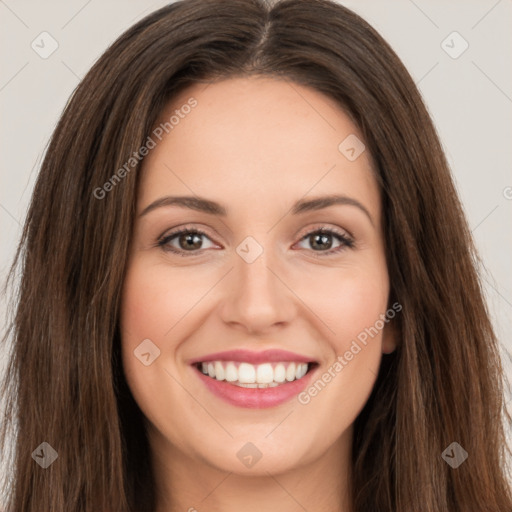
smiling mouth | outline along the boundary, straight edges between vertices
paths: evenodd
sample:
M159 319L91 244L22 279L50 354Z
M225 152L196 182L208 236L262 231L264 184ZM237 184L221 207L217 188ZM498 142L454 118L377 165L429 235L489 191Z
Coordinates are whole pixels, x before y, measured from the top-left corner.
M224 381L235 386L247 388L262 388L277 387L301 379L318 364L313 362L308 363L294 362L271 362L255 365L246 362L228 361L209 361L195 364L195 367L203 374L217 381Z

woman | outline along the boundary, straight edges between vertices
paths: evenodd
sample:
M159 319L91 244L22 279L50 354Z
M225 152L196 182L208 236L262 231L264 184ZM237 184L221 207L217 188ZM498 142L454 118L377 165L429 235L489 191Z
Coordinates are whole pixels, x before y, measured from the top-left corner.
M106 51L75 91L55 131L38 179L17 257L23 273L13 329L14 349L4 387L10 398L8 416L17 433L8 510L74 510L93 511L256 510L423 511L512 510L512 499L506 473L502 371L497 346L475 267L476 253L436 132L411 77L385 41L354 12L326 0L288 0L269 5L259 0L184 0L151 14L126 32Z

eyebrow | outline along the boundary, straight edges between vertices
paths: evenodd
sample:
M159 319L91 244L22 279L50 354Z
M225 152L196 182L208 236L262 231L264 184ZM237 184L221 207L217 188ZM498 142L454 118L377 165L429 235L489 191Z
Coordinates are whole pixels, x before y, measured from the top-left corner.
M196 196L165 196L156 200L150 204L140 213L139 218L158 208L172 206L176 206L214 215L223 216L227 216L227 209L220 204L212 200ZM320 210L335 205L348 205L356 207L362 211L368 218L373 226L375 225L372 217L367 208L357 200L348 196L342 195L328 195L306 200L299 200L292 206L291 211L292 215L296 215L307 212Z

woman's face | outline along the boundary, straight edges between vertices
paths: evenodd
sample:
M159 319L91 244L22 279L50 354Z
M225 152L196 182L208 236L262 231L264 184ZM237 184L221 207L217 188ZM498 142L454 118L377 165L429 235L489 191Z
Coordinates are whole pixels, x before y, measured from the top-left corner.
M124 287L121 317L123 362L126 378L135 399L147 419L152 449L183 461L188 460L235 473L274 474L307 464L338 448L351 434L351 425L367 400L376 379L382 353L393 351L395 340L386 317L389 289L378 188L358 129L335 103L320 93L294 83L254 77L194 85L176 97L158 122L164 123L150 136L157 143L144 158L133 243ZM341 196L337 203L314 201L332 195ZM174 234L184 228L190 233Z

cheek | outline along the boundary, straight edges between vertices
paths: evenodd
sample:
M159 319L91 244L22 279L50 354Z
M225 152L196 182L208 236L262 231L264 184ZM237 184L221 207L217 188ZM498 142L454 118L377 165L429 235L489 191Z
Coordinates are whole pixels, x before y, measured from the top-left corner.
M304 274L297 275L294 289L308 307L303 309L304 313L308 308L311 312L309 321L317 326L336 353L341 355L350 345L350 341L375 324L381 314L385 313L387 307L389 291L389 283L387 271L384 261L373 257L371 262L361 265L336 269L323 269L314 275L309 271L310 278L304 281Z
M313 308L329 328L325 335L330 347L329 359L323 362L322 370L308 388L297 398L303 409L303 425L312 431L319 430L318 435L331 440L352 424L370 396L378 373L382 355L382 337L388 300L389 284L387 270L382 260L366 267L364 272L359 269L347 270L337 273L336 277L324 281L324 286L314 285L310 290L309 298ZM324 416L325 422L317 421Z
M184 313L181 313L183 298L179 293L171 293L170 290L180 289L179 278L170 282L162 276L161 266L149 264L135 258L129 266L125 279L122 296L120 319L122 362L127 382L136 401L146 416L151 418L153 411L158 404L155 390L160 389L170 377L163 373L168 363L168 359L172 352L172 347L166 346L165 340L170 338L166 334Z
M120 316L122 362L127 382L135 399L146 416L154 423L160 423L162 412L166 410L168 403L181 403L184 398L174 378L181 382L183 369L177 362L181 343L185 345L190 332L189 323L194 321L194 315L204 303L202 300L219 278L210 270L174 268L143 256L132 259L128 268L123 289ZM168 417L167 424L175 424ZM150 352L149 356L139 357ZM164 403L158 401L165 398Z
M121 313L121 324L124 335L123 342L127 350L134 343L138 343L146 338L162 341L169 338L168 334L205 292L205 283L203 277L198 273L184 272L180 269L173 271L160 264L152 264L141 258L131 264L127 273L124 286Z
M385 312L388 300L388 290L387 279L369 275L364 275L356 279L344 281L342 292L338 293L337 310L336 334L333 343L339 355L349 349L352 341L358 339L364 341L364 333L371 329ZM378 344L379 337L375 335L376 340L374 344Z

